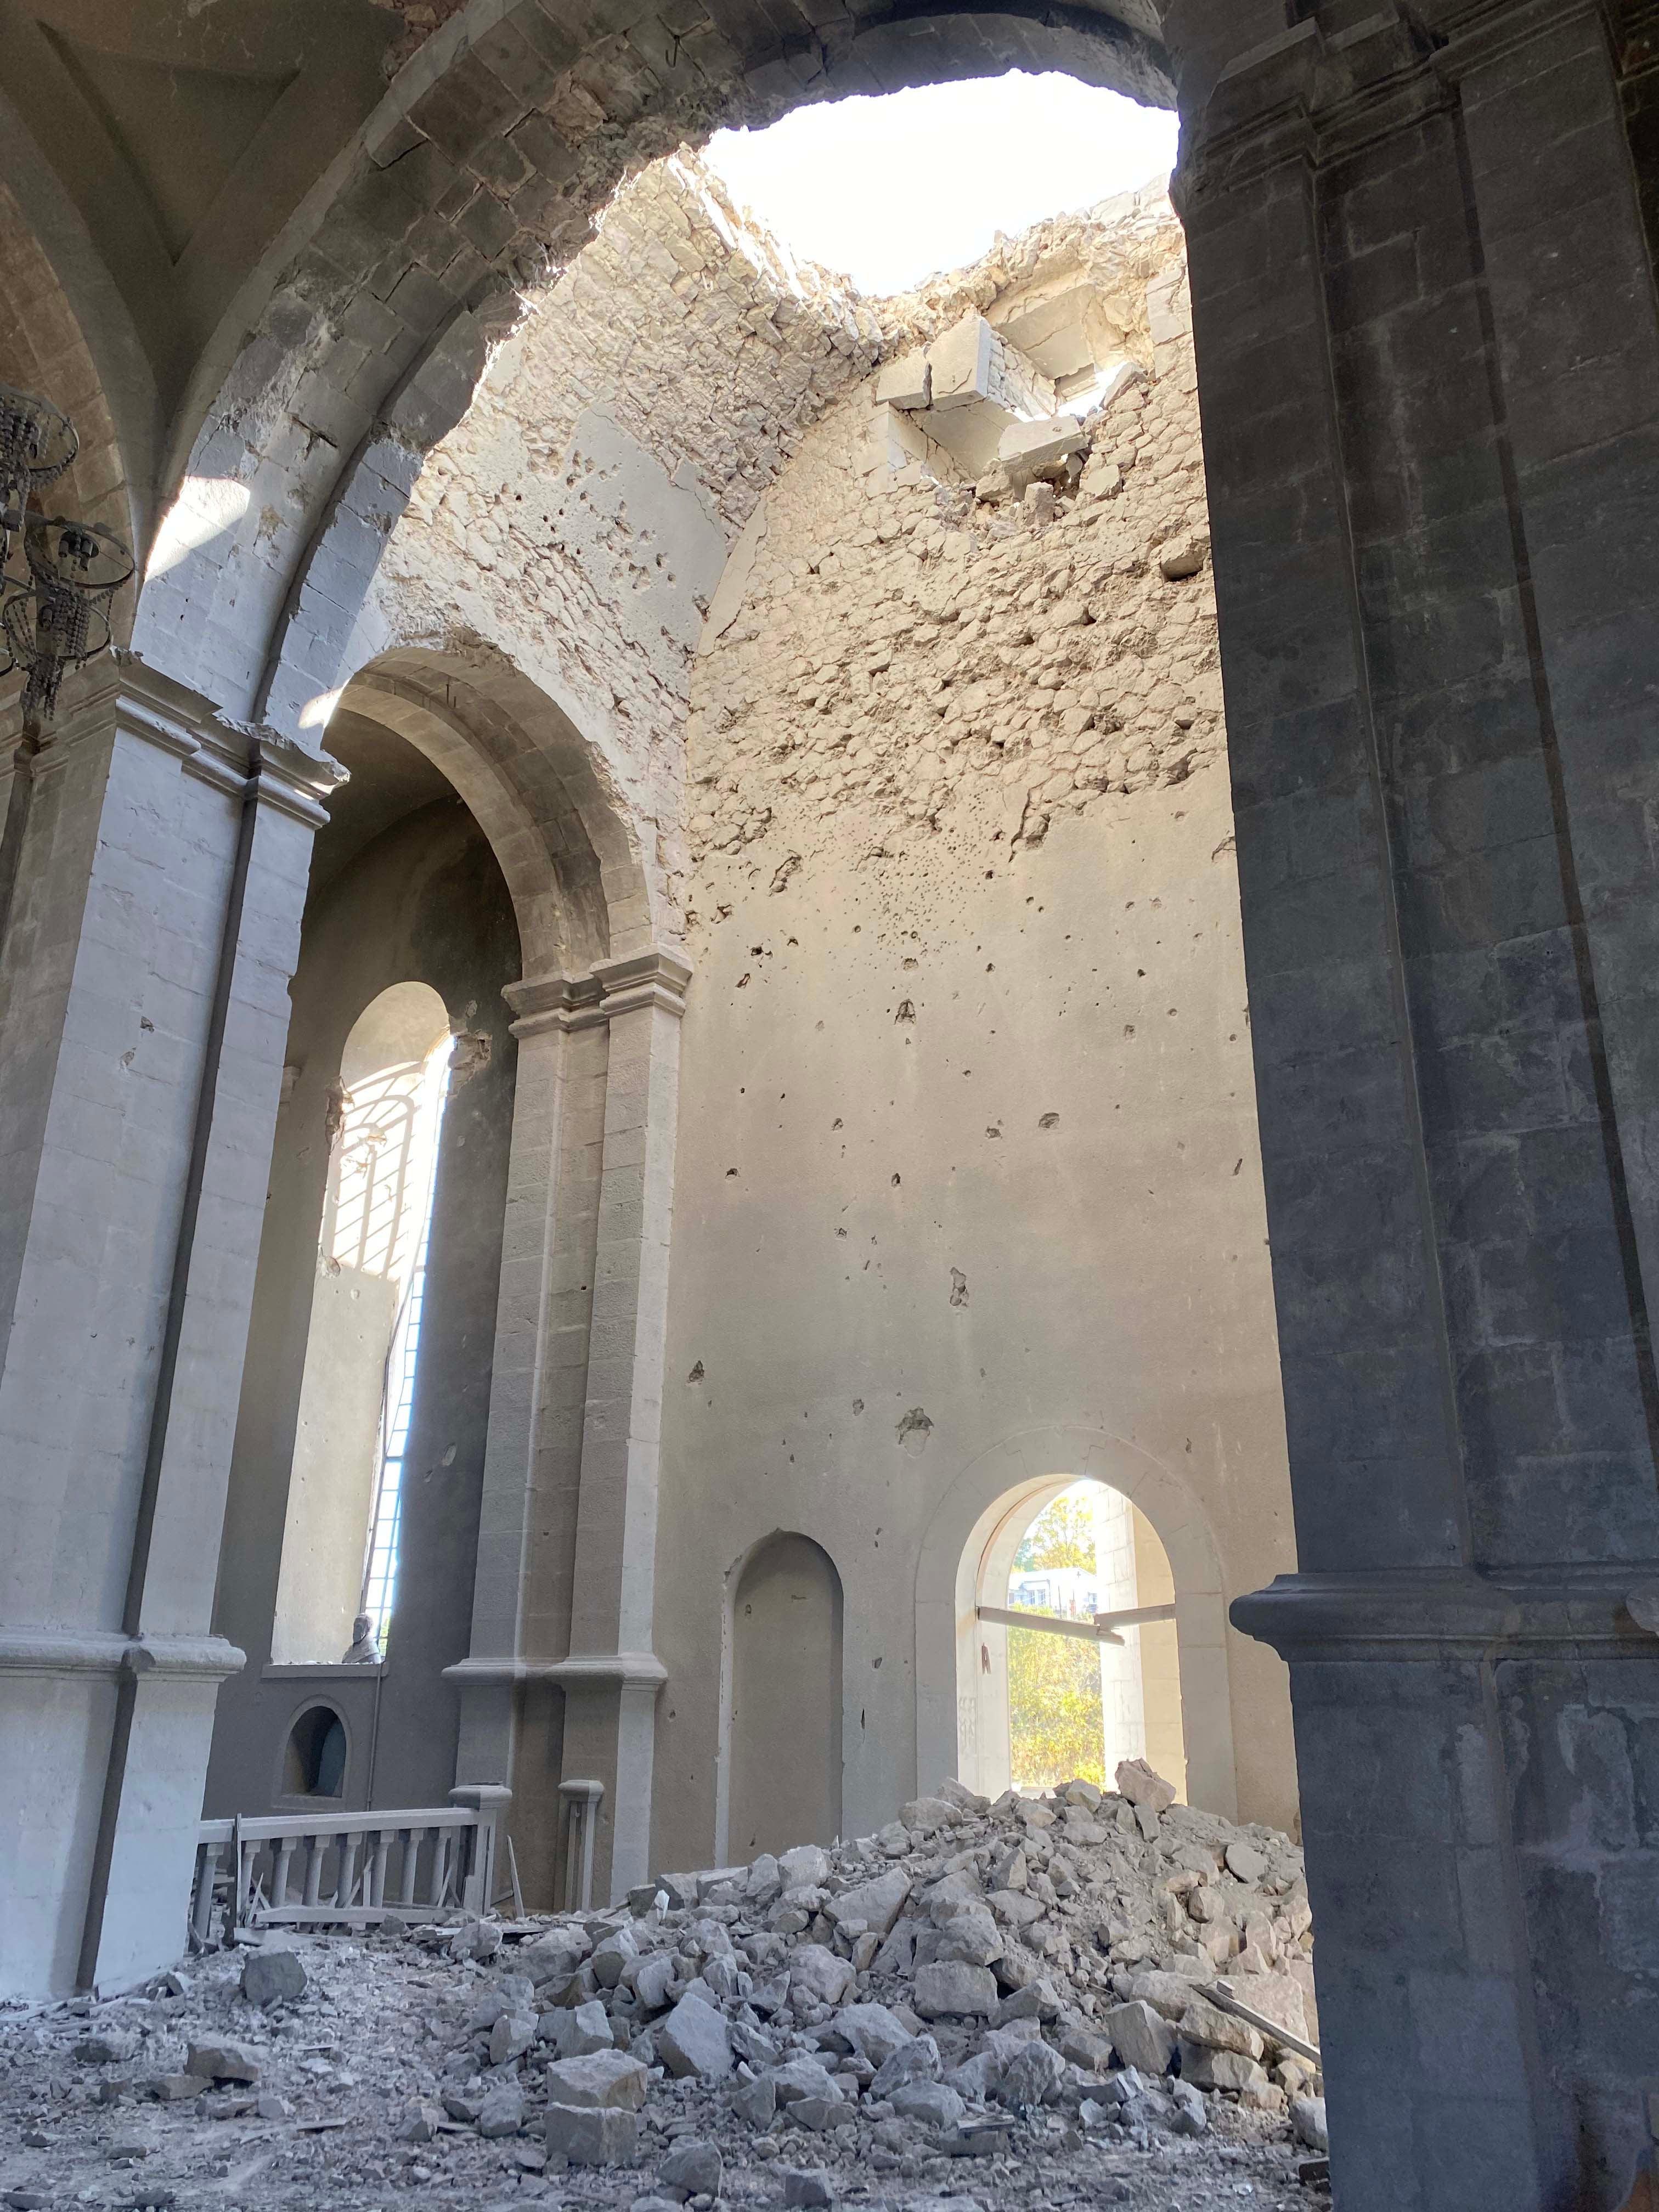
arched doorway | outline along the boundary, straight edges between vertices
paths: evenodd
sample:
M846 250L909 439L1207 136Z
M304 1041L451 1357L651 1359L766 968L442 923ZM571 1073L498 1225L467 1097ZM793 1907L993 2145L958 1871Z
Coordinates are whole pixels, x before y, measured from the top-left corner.
M725 1729L726 1815L721 1856L742 1861L810 1841L829 1845L840 1832L842 1805L842 1593L840 1576L827 1553L804 1534L780 1532L761 1544L739 1568L732 1587L727 1673L729 1684Z

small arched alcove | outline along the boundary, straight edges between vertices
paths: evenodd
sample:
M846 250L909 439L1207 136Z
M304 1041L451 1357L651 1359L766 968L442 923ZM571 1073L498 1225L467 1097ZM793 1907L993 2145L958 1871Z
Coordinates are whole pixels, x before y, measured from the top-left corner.
M356 1020L345 1041L332 1104L330 1156L289 1493L272 1643L276 1663L337 1662L349 1651L360 1608L383 1636L388 1625L395 1568L402 1450L407 1431L421 1314L422 1280L451 1047L450 1021L442 997L428 984L410 980L383 989Z
M829 1845L840 1832L842 1808L842 1586L828 1553L804 1534L779 1531L753 1549L730 1577L730 1608L723 1741L723 1857L739 1862L810 1841Z
M344 1797L350 1741L343 1717L332 1704L317 1701L304 1707L294 1719L285 1742L276 1796L279 1801L321 1799L338 1801Z

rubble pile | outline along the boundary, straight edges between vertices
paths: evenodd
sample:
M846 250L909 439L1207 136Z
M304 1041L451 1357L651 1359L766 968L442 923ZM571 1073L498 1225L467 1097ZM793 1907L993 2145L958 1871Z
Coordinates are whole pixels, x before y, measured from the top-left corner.
M1310 1915L1298 1849L1285 1836L1175 1804L1171 1788L1139 1761L1119 1767L1116 1793L1076 1781L1042 1801L1009 1793L993 1805L951 1782L872 1838L696 1874L665 1874L610 1911L508 1923L489 1920L341 1939L270 1930L259 1948L207 1956L132 1998L72 2003L0 2027L0 2200L9 2206L380 2205L391 2184L405 2202L485 2206L605 2203L647 2212L728 2202L984 2208L1097 2201L1164 2207L1313 2202L1325 2136L1312 2002Z

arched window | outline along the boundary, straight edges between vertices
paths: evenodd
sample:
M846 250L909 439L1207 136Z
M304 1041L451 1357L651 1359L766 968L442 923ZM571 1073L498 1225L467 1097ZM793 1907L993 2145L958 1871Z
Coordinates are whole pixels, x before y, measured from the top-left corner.
M447 1011L438 994L424 984L406 981L383 991L361 1015L346 1040L331 1116L329 1168L291 1477L272 1647L278 1664L375 1657L389 1632L395 1594L403 1471L413 1401L435 1175L452 1042Z
M1187 1772L1173 1577L1168 1555L1152 1522L1127 1497L1100 1480L1067 1482L1061 1477L1012 1502L984 1545L976 1575L976 1738L979 1788L994 1793L1010 1785L1036 1791L1076 1778L1109 1785L1120 1760L1143 1758L1187 1797Z

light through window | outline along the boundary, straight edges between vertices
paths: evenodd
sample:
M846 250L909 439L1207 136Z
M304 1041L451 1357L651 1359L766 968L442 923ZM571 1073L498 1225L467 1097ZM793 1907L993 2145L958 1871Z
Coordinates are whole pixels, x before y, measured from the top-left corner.
M418 1082L395 1101L386 1097L377 1121L381 1145L369 1149L347 1184L350 1155L342 1158L340 1220L347 1214L348 1194L355 1209L352 1220L367 1249L379 1250L389 1221L392 1249L402 1243L410 1260L387 1355L378 1462L361 1605L385 1653L395 1602L404 1469L410 1426L425 1289L440 1135L449 1081L450 1042L446 1036L421 1066ZM408 1119L404 1143L389 1143L399 1115ZM383 1084L407 1073L396 1069L378 1080Z

